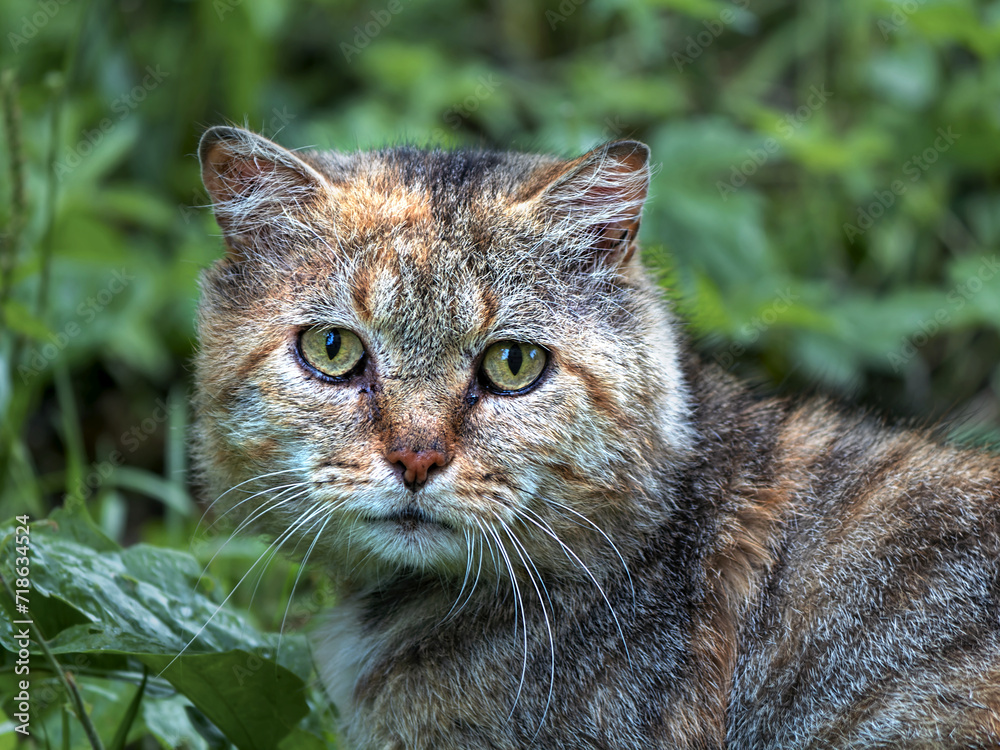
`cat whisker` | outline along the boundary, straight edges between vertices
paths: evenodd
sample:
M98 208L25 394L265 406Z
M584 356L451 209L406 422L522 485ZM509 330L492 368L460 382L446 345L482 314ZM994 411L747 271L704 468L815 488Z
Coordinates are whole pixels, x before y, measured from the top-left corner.
M292 585L279 630L277 649L280 652L281 643L292 601L302 574L315 547L327 525L333 517L337 506L325 507L320 506L323 512L314 515L321 517L325 514L325 518L323 518L318 531L314 534L311 544L305 553ZM311 530L315 524L309 527Z
M515 552L521 560L530 581L537 594L545 623L549 642L550 660L550 682L548 694L541 718L532 739L541 731L553 695L555 675L555 663L554 642L550 619L542 595L543 590L550 607L554 609L546 587L538 570L527 551L517 539L510 527L500 519L500 524L510 540ZM534 569L534 576L531 575ZM522 614L524 609L522 605Z
M350 525L347 530L347 543L346 548L348 559L350 559L350 552L354 533L360 520L360 516L354 513ZM368 553L362 558L354 568L352 572L356 571L359 566L370 558L374 553L374 549L370 549Z
M286 541L300 528L314 518L322 514L322 512L329 509L317 506L300 518L295 520L291 526L283 533ZM262 579L264 572L280 549L276 548L270 552L268 559L259 574L253 591L250 598L251 606L255 597L257 589ZM296 499L306 493L304 492L287 499L288 503ZM297 543L291 554L293 554L298 545L298 541Z
M464 535L466 546L466 552L467 562L465 574L462 583L461 587L452 606L439 623L439 627L448 622L452 614L458 606L470 577L472 565L472 541L468 528L464 529Z
M489 544L490 540L490 537L485 537L484 540L488 549L489 550L493 565L493 570L499 573L500 569L500 560L495 549L492 544ZM498 575L494 575L495 583L495 596L499 596L500 590L500 576Z
M515 610L514 617L515 629L513 637L517 639L517 616L520 611L523 628L523 651L522 666L518 685L512 705L506 721L510 721L514 714L522 692L526 678L528 655L528 626L526 613L524 608L520 590L512 563L495 528L490 525L483 525L477 520L476 522L484 533L490 535L496 543L498 552L504 559L515 596Z
M252 494L230 507L210 524L205 529L210 530L224 518L245 503L261 495L278 490L284 491L305 486L311 483L307 481L267 488Z
M254 586L250 598L251 608L259 586L268 567L283 545L294 535L295 531L315 515L315 511L312 511L301 518L296 520L290 527L277 536L276 540L277 544L270 547L260 554L253 564L248 568L248 572L253 571L264 560L263 565L259 568ZM265 513L291 502L306 494L308 489L300 493L277 503L266 509ZM235 537L240 531L236 530L231 538Z
M349 575L353 576L364 564L366 562L374 556L375 552L374 550L370 550L358 561L354 565L349 571ZM378 568L376 571L376 575L378 575ZM381 582L379 579L379 585Z
M199 520L199 524L204 521L205 517L212 508L220 501L230 493L249 483L258 481L282 474L301 471L297 468L290 468L255 476L243 481L221 493L218 497L209 504Z
M627 642L618 614L600 583L589 568L571 548L562 541L551 527L536 513L526 508L514 511L525 520L535 525L559 544L567 558L576 563L588 576L601 595L615 622L630 668L633 666ZM635 606L634 591L633 589L633 607ZM537 520L530 517L527 513L534 515Z
M480 540L478 558L478 563L475 577L469 594L466 600L460 608L460 611L471 601L480 581L481 577L484 554L484 549L482 544L482 540ZM470 534L471 542L473 551L474 551L477 539L475 535Z
M546 498L545 502L551 505L571 513L579 518L591 527L602 536L620 560L624 571L628 579L633 603L635 606L635 588L631 573L624 557L619 549L614 543L608 534L595 523L585 515L574 509L550 498Z
M161 676L171 666L204 631L216 616L222 611L239 588L251 573L263 557L272 549L279 549L290 536L290 532L296 528L298 524L294 524L291 528L279 535L265 550L243 575L204 623L184 645L173 659L156 675Z
M469 597L468 602L472 597L481 580L484 559L485 555L485 548L483 544L483 540L479 537L472 535L473 546L479 540L477 571Z
M300 519L296 520L292 525L278 536L278 544L271 549L265 550L249 568L248 572L258 567L256 579L250 597L248 608L252 608L257 592L265 574L274 558L287 541L292 538L296 531L315 516L315 512L311 512ZM279 635L278 649L280 652L280 633Z
M452 618L456 617L472 600L481 579L482 569L485 552L484 540L478 536L466 530L468 549L468 561L467 576L470 571L473 559L478 559L476 570L469 592L459 606L461 590L456 598L455 604L449 614ZM442 621L442 624L447 623L450 617L446 616ZM479 539L478 556L476 545ZM463 591L465 585L463 581Z
M262 495L280 490L278 497L286 491L292 491L299 487L306 486L309 482L298 482L290 484L266 488L252 494L229 508L210 524L203 528L206 533L211 531L225 517L244 503ZM218 497L206 510L199 519L198 526L201 527L210 509L230 491L228 491ZM241 483L237 487L253 481L294 470L285 470L252 478ZM231 538L246 526L242 524L229 534ZM197 533L192 540L189 548L192 552L197 538Z
M348 559L350 559L350 553L352 538L358 523L361 519L361 516L352 513L353 517L346 533L347 537L346 551ZM376 554L376 549L371 549L350 569L348 577L352 576L360 569L362 565ZM376 567L376 575L380 575L380 567ZM399 569L399 565L397 565L397 572ZM379 583L381 586L381 579Z
M635 606L635 585L629 568L624 556L608 534L598 525L584 514L569 506L547 497L537 496L534 492L515 484L509 485L525 497L534 497L548 505L568 512L598 533L605 541L621 562L622 568L628 580L633 606ZM535 511L534 515L541 521L541 516ZM572 524L577 522L567 518Z
M282 496L309 484L305 482L292 484L269 489L254 493L251 498L279 490L275 496L266 500L247 517L242 520L230 533L226 540L213 555L202 571L199 582L211 564L228 544L255 521L270 511L299 497L305 493L300 493L290 498L282 498ZM210 528L216 524L221 518L207 528Z
M282 639L288 614L298 582L307 562L309 555L338 506L331 507L317 506L300 518L296 519L276 540L277 544L264 551L250 567L248 573L257 567L266 554L267 558L258 573L257 580L250 598L251 607L260 583L267 568L282 546L296 534L300 537L290 554L294 554L302 537L309 533L308 529L298 534L308 523L312 529L316 524L310 522L327 514L319 530L314 536L312 544L303 559L290 592L280 627L276 653L280 653ZM302 493L288 500L297 499Z
M280 499L282 494L293 490L291 486L278 493L274 498L270 498L245 519L232 531L227 539L215 552L204 567L196 585L200 583L211 565L228 544L234 539L245 529L258 519L269 512L289 503L307 493L308 489L287 498ZM300 487L307 483L300 483L295 487Z

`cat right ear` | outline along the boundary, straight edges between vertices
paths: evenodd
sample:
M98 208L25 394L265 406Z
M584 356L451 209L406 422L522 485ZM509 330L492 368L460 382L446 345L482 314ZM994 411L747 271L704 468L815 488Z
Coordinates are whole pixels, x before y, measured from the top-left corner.
M265 239L283 231L301 229L309 209L316 205L328 186L324 177L294 154L269 140L244 129L226 126L216 126L205 132L200 142L199 153L203 182L211 198L216 219L225 234L227 245L232 252L239 254L257 239Z
M543 190L532 202L542 207L544 213L556 220L554 225L575 241L563 244L578 248L588 261L606 265L613 265L627 262L634 252L642 208L646 198L650 180L649 147L639 141L621 140L607 143L564 165L554 176L544 176L549 181Z

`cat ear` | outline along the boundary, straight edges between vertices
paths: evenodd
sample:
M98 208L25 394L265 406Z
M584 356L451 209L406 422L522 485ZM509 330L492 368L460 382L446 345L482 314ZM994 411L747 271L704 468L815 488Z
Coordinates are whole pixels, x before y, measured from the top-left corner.
M536 199L547 213L554 216L557 222L586 243L585 252L599 262L616 264L626 262L633 254L643 206L650 182L649 147L637 141L623 140L608 143L567 164L565 170L552 181Z
M283 229L293 231L302 227L305 215L325 191L326 181L322 175L291 152L263 137L240 128L217 125L205 132L200 142L199 153L203 182L212 200L215 216L224 233L230 250L238 253L255 239L264 239L263 235L272 236Z

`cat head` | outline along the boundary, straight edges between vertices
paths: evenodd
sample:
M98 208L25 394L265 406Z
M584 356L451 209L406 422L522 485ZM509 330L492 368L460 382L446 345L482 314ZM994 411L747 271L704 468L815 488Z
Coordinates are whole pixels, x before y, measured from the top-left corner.
M405 147L352 154L289 151L243 129L219 127L208 130L199 146L203 175L228 252L203 278L197 365L196 456L210 501L221 495L220 510L268 532L287 548L308 549L344 576L364 579L396 570L463 576L471 563L486 570L533 567L586 576L582 566L620 566L620 552L671 511L663 480L691 443L687 401L670 320L640 265L635 240L650 175L647 146L633 141L614 141L573 160L505 152L429 151Z

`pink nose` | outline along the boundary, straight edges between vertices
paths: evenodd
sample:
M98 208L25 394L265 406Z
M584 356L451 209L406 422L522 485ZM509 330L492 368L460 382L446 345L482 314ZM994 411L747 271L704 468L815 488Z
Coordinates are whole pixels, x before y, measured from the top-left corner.
M430 471L433 466L445 466L448 462L448 457L438 450L414 451L408 449L394 450L387 453L386 458L391 464L400 463L404 467L403 482L413 490L426 482Z

